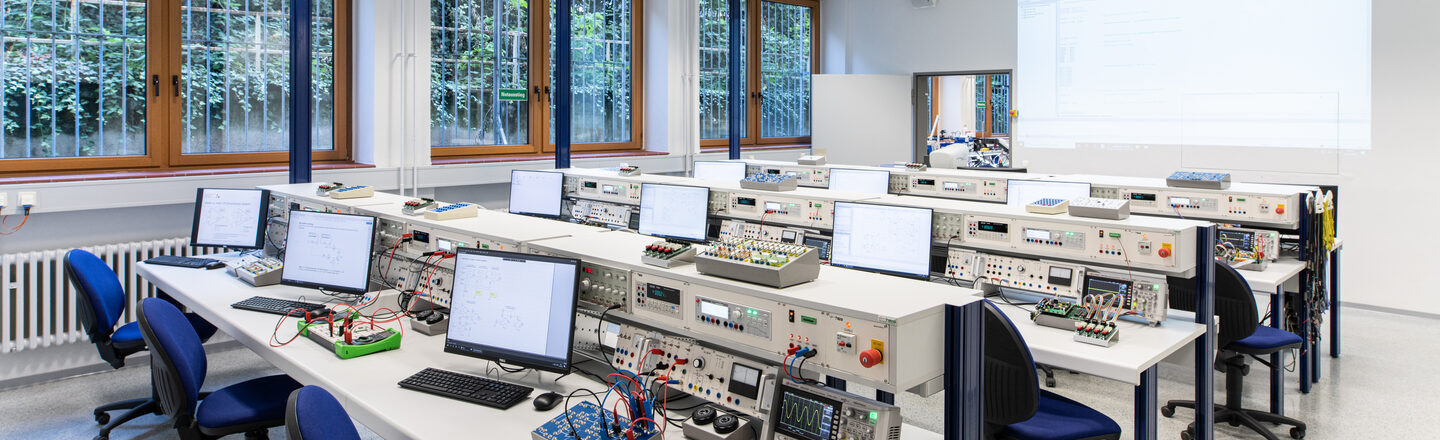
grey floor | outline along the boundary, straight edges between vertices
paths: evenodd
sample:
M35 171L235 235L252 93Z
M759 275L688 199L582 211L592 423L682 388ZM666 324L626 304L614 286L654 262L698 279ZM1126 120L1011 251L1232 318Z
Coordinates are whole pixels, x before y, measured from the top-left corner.
M1397 438L1430 438L1440 385L1433 377L1440 362L1440 352L1432 341L1440 329L1437 320L1354 309L1345 310L1344 356L1338 360L1325 356L1321 379L1309 395L1300 395L1295 373L1287 373L1286 413L1308 422L1310 439ZM91 438L98 432L89 412L97 405L148 394L148 365L141 364L116 371L69 378L0 392L0 438ZM1084 403L1114 418L1131 437L1134 388L1124 383L1060 372L1057 376L1059 385L1051 390ZM279 371L244 348L210 353L206 390ZM1160 371L1159 401L1193 398L1193 370L1165 365ZM933 429L940 424L939 396L924 399L901 393L900 402L908 422ZM176 437L160 416L144 416L112 432L112 439L159 439ZM1268 408L1268 376L1261 365L1247 377L1246 407ZM1193 411L1178 409L1175 419L1160 418L1160 438L1173 439L1193 418ZM1226 425L1216 427L1217 438L1260 438L1253 433ZM366 439L380 438L361 426L361 434ZM271 430L272 438L285 438L282 429ZM1216 372L1216 387L1223 387L1224 375ZM1224 401L1223 390L1217 390L1216 401ZM1285 439L1286 433L1277 429L1276 434Z

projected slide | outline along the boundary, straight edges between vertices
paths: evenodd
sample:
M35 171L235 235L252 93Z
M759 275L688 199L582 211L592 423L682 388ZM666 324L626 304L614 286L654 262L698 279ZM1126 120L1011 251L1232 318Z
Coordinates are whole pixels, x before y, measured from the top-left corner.
M1015 108L1020 114L1016 121L1016 140L1035 148L1086 148L1163 146L1289 148L1363 150L1370 146L1370 0L1225 0L1201 2L1173 0L1019 0Z

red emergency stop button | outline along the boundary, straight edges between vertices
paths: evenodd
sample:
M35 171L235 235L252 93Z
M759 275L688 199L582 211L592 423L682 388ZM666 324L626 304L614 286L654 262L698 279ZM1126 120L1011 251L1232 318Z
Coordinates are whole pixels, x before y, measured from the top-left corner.
M869 349L860 353L859 358L861 365L866 368L870 368L882 362L883 358L882 352L876 349Z
M1161 248L1157 252L1159 256L1163 258L1167 258L1171 256L1171 252L1170 249L1166 248Z
M1283 204L1279 204L1276 206L1275 213L1278 214L1284 214L1285 210L1285 208Z

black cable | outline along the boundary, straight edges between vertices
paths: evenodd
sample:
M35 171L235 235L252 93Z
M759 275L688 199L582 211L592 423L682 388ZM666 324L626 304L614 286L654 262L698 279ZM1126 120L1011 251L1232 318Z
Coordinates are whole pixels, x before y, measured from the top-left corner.
M497 361L491 361L501 370L510 373L514 373L523 371L527 368L521 367L512 368L506 366L502 363Z
M607 355L603 350L606 348L601 337L601 331L605 324L605 316L609 311L621 308L621 305L617 304L618 305L613 305L602 311L598 318L599 322L596 329L597 340L597 344L600 348L600 354L602 357ZM612 363L607 362L606 364L617 373L619 372L618 368Z
M586 392L597 401L598 412L603 420L603 402L600 401L597 393L591 390L584 388L579 388L566 395L564 404L565 406L564 413L567 423L571 430L571 435L579 439L579 434L570 418L570 410L571 408L568 402L570 398L580 392Z

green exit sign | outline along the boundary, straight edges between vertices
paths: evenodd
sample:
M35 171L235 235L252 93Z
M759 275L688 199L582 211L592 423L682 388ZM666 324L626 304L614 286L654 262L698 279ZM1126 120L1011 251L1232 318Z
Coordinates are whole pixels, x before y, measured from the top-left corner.
M987 107L987 103L983 101L977 101L976 106L978 108L985 108Z
M528 92L524 89L499 89L499 99L507 101L524 101L528 100Z

